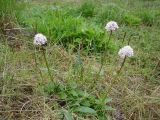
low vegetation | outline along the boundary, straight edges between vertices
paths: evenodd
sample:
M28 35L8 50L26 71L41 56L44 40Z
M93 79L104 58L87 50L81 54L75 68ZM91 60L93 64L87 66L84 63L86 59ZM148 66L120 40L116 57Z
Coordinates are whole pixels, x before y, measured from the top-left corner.
M11 0L0 0L0 78L0 119L5 120L66 120L144 120L160 120L160 28L160 0L123 0L119 1L115 0L68 0L64 1L54 0L55 1L47 0L27 0L23 1ZM131 46L134 52L133 56L127 56L120 58L118 54L119 49L127 45ZM41 46L32 44L37 33L41 33L46 36L47 44ZM119 28L114 31L108 31L104 28L109 21L117 21Z

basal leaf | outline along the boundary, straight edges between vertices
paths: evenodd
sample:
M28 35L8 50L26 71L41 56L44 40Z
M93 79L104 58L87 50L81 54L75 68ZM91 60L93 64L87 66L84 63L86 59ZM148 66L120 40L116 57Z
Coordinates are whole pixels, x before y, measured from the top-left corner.
M97 112L95 110L89 107L81 106L77 108L76 111L84 113L88 113L95 114Z

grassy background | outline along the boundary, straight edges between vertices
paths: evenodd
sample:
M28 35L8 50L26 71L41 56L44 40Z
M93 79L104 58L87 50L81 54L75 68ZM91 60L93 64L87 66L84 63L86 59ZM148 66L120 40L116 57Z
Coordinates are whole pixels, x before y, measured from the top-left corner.
M114 119L119 120L123 119L130 120L160 120L160 41L160 0L123 0L119 1L115 0L79 0L53 1L49 0L45 1L39 0L20 1L12 0L0 0L0 23L1 27L0 32L0 85L0 119L27 119L36 120L63 119L70 120L74 119L79 120L106 120ZM36 33L43 33L48 38L48 44L46 47L46 56L56 85L51 82L49 78L47 69L41 52L33 46L33 38ZM130 45L134 48L135 56L127 60L121 74L117 76L115 73L119 67L122 61L117 54L119 49L128 43L130 39ZM109 33L104 28L106 23L111 20L117 21L120 28L114 32L109 45L106 45L109 38ZM107 51L107 56L105 56L104 65L99 75L97 75L101 66L101 59L102 53ZM123 43L123 38L126 32L126 36ZM78 45L82 45L80 50Z

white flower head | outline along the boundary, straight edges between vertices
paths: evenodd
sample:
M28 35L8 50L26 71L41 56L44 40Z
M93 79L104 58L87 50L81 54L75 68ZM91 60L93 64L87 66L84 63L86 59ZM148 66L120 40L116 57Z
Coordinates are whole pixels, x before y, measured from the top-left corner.
M47 39L46 36L42 35L44 34L39 33L35 35L34 38L34 43L33 41L34 45L45 45L47 43Z
M111 21L107 23L105 27L106 30L109 31L114 31L120 27L118 26L117 22L113 21Z
M128 57L130 57L134 55L133 49L129 46L125 46L119 50L118 54L121 58L125 58L125 56Z

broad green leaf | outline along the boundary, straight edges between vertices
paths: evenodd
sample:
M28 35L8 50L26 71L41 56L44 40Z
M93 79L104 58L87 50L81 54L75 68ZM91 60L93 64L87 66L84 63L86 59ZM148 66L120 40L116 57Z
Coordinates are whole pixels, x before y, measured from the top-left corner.
M73 120L73 118L70 112L66 110L64 112L65 119L68 120Z
M77 88L77 86L76 82L73 82L73 81L69 83L69 86L73 89Z
M109 106L105 106L105 110L110 111L116 110L115 109Z
M107 118L107 120L112 120L111 116L108 115Z
M66 99L67 97L67 96L64 92L60 92L62 93L59 93L60 98L62 99Z
M89 100L85 100L81 102L81 105L89 107L91 105Z
M78 90L77 89L77 93L81 96L85 97L89 97L89 95L86 91Z
M78 95L76 91L75 90L71 90L70 92L73 96L77 97Z
M77 108L76 111L84 113L88 113L95 114L97 112L93 109L88 107L83 106L81 106Z
M112 101L112 99L110 98L106 98L105 100L105 104Z

